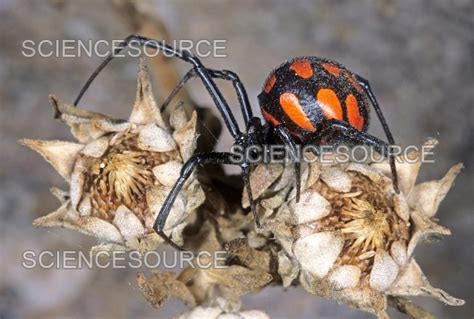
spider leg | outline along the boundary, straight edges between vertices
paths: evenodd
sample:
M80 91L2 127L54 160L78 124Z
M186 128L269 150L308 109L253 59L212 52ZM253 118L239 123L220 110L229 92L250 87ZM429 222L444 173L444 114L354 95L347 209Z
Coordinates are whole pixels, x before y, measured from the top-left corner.
M248 131L252 131L255 129L255 125L259 125L261 121L257 118L254 118L245 88L243 84L234 72L227 70L221 70L207 69L211 77L225 80L232 81L234 87L238 98L244 120ZM250 205L257 228L261 228L261 225L258 214L256 204L253 197L250 182L251 165L245 161L241 166L242 170L242 176L249 200ZM192 78L197 76L195 69L189 70L162 104L161 109L166 108L173 99L179 92L184 85ZM298 168L297 172L299 172L299 162L298 164ZM299 199L299 190L297 195Z
M160 107L160 110L163 111L171 102L176 96L185 84L192 78L196 76L197 76L195 72L194 68L188 71L165 100Z
M281 140L283 142L288 146L293 154L295 161L294 165L296 178L296 202L299 202L300 198L301 184L301 170L300 157L298 151L297 146L295 142L288 131L284 126L280 124L275 127L274 129L277 135Z
M250 177L251 167L252 166L247 163L243 163L242 165L241 163L242 172L242 176L249 200L250 206L254 217L255 223L257 228L261 228L261 225L257 210L257 207L255 201L253 197L252 192L250 181Z
M383 114L383 113L376 99L375 95L372 91L369 81L359 75L355 75L359 83L363 88L372 104L387 137L387 139L390 145L394 145L395 143L393 136ZM394 190L398 193L400 192L398 185L398 178L396 169L394 156L390 154L390 164L393 178Z
M228 105L211 76L208 70L199 59L188 51L182 51L176 48L171 47L163 42L136 35L130 35L118 45L114 51L106 58L92 74L81 89L73 105L77 105L91 84L98 75L116 55L131 43L137 43L141 46L163 51L165 53L176 57L193 65L195 71L208 91L222 116L227 127L231 135L235 138L241 135L239 127Z
M398 177L395 164L395 159L394 155L390 151L389 144L369 134L359 131L348 124L348 123L335 120L328 121L329 129L341 133L345 137L351 140L356 141L375 148L378 152L382 154L386 157L388 157L391 170L394 189L399 194L398 183Z
M182 189L186 181L190 176L198 164L199 165L212 163L219 164L234 164L231 153L213 152L209 153L199 153L192 156L182 167L179 178L166 198L154 223L154 230L170 245L176 249L181 250L184 249L172 241L164 232L164 228L172 207L177 196Z
M212 78L216 78L225 80L232 81L234 88L236 92L243 117L244 121L248 127L250 120L253 116L253 114L248 97L246 90L243 84L239 78L234 72L227 70L216 70L207 68L207 70ZM195 69L189 70L163 103L161 109L167 108L167 106L178 93L185 84L191 79L197 76Z
M229 81L231 81L233 85L236 92L243 117L244 121L248 127L250 121L253 117L253 113L250 104L246 90L243 84L237 74L232 71L228 70L217 70L211 69L210 72L212 77L214 77Z
M356 77L359 83L362 87L368 96L370 101L374 108L381 124L387 137L389 143L391 144L395 144L394 139L391 132L389 127L386 121L382 111L376 99L375 95L372 91L368 80L358 75L356 75Z

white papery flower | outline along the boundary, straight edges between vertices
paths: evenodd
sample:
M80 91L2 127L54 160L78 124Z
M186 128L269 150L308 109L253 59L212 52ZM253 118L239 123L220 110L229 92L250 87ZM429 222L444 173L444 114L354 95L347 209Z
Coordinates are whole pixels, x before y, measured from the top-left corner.
M141 59L136 98L133 109L128 121L112 119L105 115L77 108L63 103L54 96L50 96L50 100L56 112L56 117L71 127L72 134L79 142L47 141L24 139L20 142L36 151L46 159L70 185L70 189L66 192L53 187L52 192L61 202L61 206L55 211L34 221L34 225L40 227L63 227L75 230L97 237L101 243L92 250L137 249L143 251L154 249L162 240L151 228L166 196L177 179L182 165L193 153L196 143L196 113L188 121L183 109L179 106L170 113L172 127L168 127L164 122L154 99L147 70ZM178 243L182 243L181 233L186 223L185 218L204 201L204 194L196 178L190 178L185 187L178 197L165 226L165 233L169 234Z

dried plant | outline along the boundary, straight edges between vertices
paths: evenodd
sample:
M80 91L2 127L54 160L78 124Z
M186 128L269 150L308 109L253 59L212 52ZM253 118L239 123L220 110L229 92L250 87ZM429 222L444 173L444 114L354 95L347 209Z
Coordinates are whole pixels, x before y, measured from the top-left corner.
M34 221L34 226L47 227L65 227L95 236L100 239L101 244L93 250L137 249L143 251L156 248L162 240L152 229L154 220L165 198L178 177L181 165L193 154L197 137L196 128L196 113L187 121L183 108L179 106L172 111L169 126L165 124L155 102L145 65L141 60L136 99L129 121L115 120L105 115L76 108L63 103L54 96L49 96L56 113L56 117L69 126L78 143L59 141L47 141L23 139L20 142L41 154L71 186L68 192L53 188L52 193L61 201L61 206L55 211ZM196 178L191 178L174 206L172 217L168 221L165 230L177 243L182 243L181 233L185 225L184 220L191 213L204 201L204 194Z
M434 217L439 205L461 169L463 164L456 165L440 180L414 185L421 163L421 154L410 153L411 160L398 165L402 193L394 193L392 180L384 174L390 172L387 164L362 165L358 164L324 166L315 161L307 170L306 190L300 203L289 201L265 211L270 220L271 230L283 248L279 253L280 266L279 271L284 286L297 282L310 293L342 301L356 308L370 312L381 318L386 318L387 297L431 296L449 305L463 305L464 301L452 297L444 291L432 287L422 272L414 257L414 250L419 243L450 234L448 229L437 224ZM292 188L278 190L277 197L283 192L292 197ZM436 144L431 139L427 144Z
M177 298L193 309L179 318L220 318L232 314L247 318L268 318L262 311L243 311L240 296L257 291L270 284L283 286L300 285L311 294L340 301L383 318L387 318L387 304L391 305L413 317L424 317L426 312L404 299L413 296L431 296L449 305L462 305L464 301L453 297L442 290L432 287L415 260L414 253L417 244L451 234L448 229L438 224L434 216L463 164L454 165L441 180L415 184L421 164L421 154L414 152L408 155L410 160L398 165L401 194L395 194L387 164L344 164L322 165L316 158L303 169L301 201L296 204L293 166L280 164L258 165L251 174L251 183L263 224L263 230L255 230L246 192L225 186L216 187L210 178L202 178L201 183L193 176L175 203L165 230L176 242L195 251L226 251L225 268L186 268L178 274L158 272L148 276L138 274L138 284L143 295L153 306L160 307L169 298ZM152 224L165 197L176 180L181 166L194 152L197 137L195 113L189 121L182 108L178 107L171 112L169 125L164 122L154 100L145 66L141 60L136 100L129 121L114 120L104 115L76 108L62 103L55 96L50 97L58 118L69 126L78 142L24 140L20 141L41 154L70 184L69 191L51 190L62 204L58 210L34 221L35 226L69 228L98 237L102 243L92 251L134 249L143 252L157 247L163 241L152 231ZM187 225L191 230L183 239L183 230ZM427 144L434 145L437 141L429 140Z

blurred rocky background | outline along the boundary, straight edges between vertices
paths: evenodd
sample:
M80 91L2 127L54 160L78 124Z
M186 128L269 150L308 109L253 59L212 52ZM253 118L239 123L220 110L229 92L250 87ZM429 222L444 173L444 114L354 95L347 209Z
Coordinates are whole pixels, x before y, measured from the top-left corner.
M440 0L406 1L397 0L329 1L296 0L292 1L161 1L144 3L163 21L172 39L209 40L226 40L225 58L205 58L203 63L216 69L226 68L236 71L247 87L254 109L258 113L257 96L268 73L286 59L296 56L311 55L330 57L369 79L398 142L402 145L420 145L426 137L433 136L439 140L434 163L422 166L422 180L438 178L453 164L462 161L466 166L438 213L441 223L452 230L453 235L438 243L425 246L417 251L418 260L432 284L466 300L466 306L458 308L448 307L433 300L421 299L416 302L440 318L471 318L474 314L474 256L473 176L474 62L474 3L470 0ZM72 139L67 127L54 120L46 95L53 93L72 103L81 85L102 59L84 56L73 58L35 56L30 58L22 56L23 40L59 40L66 39L97 40L123 39L132 32L130 26L110 1L27 1L0 0L0 142L0 318L167 318L183 311L185 307L178 302L169 302L160 310L152 309L136 288L136 271L124 269L110 270L24 269L21 265L22 252L26 250L79 250L87 252L95 241L71 231L32 229L31 220L57 208L58 203L47 191L52 185L64 187L64 180L36 154L18 144L17 139L24 137L47 139ZM345 306L311 296L299 288L266 288L262 292L244 297L244 307L262 309L275 318L370 318L367 314L353 311ZM81 104L114 116L127 117L134 99L137 59L122 58L113 62L100 76ZM191 96L198 104L213 108L209 97L197 80L188 85ZM231 85L223 83L221 87L234 109L238 110ZM231 142L230 135L223 133L216 148L227 149ZM371 131L375 136L383 136L380 125L373 119ZM180 75L189 67L176 61ZM154 90L162 100L166 93L157 86ZM167 79L153 79L161 83Z

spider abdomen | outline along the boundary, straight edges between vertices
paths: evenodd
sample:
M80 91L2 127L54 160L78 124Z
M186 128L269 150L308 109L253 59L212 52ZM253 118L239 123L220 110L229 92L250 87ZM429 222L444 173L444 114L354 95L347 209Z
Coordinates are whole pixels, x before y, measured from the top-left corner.
M359 131L366 132L369 124L369 104L367 96L353 73L337 62L317 57L299 57L284 63L270 73L261 93L258 97L263 116L272 127L282 123L301 143L309 140L314 133L322 129L329 120L333 119L345 122Z

